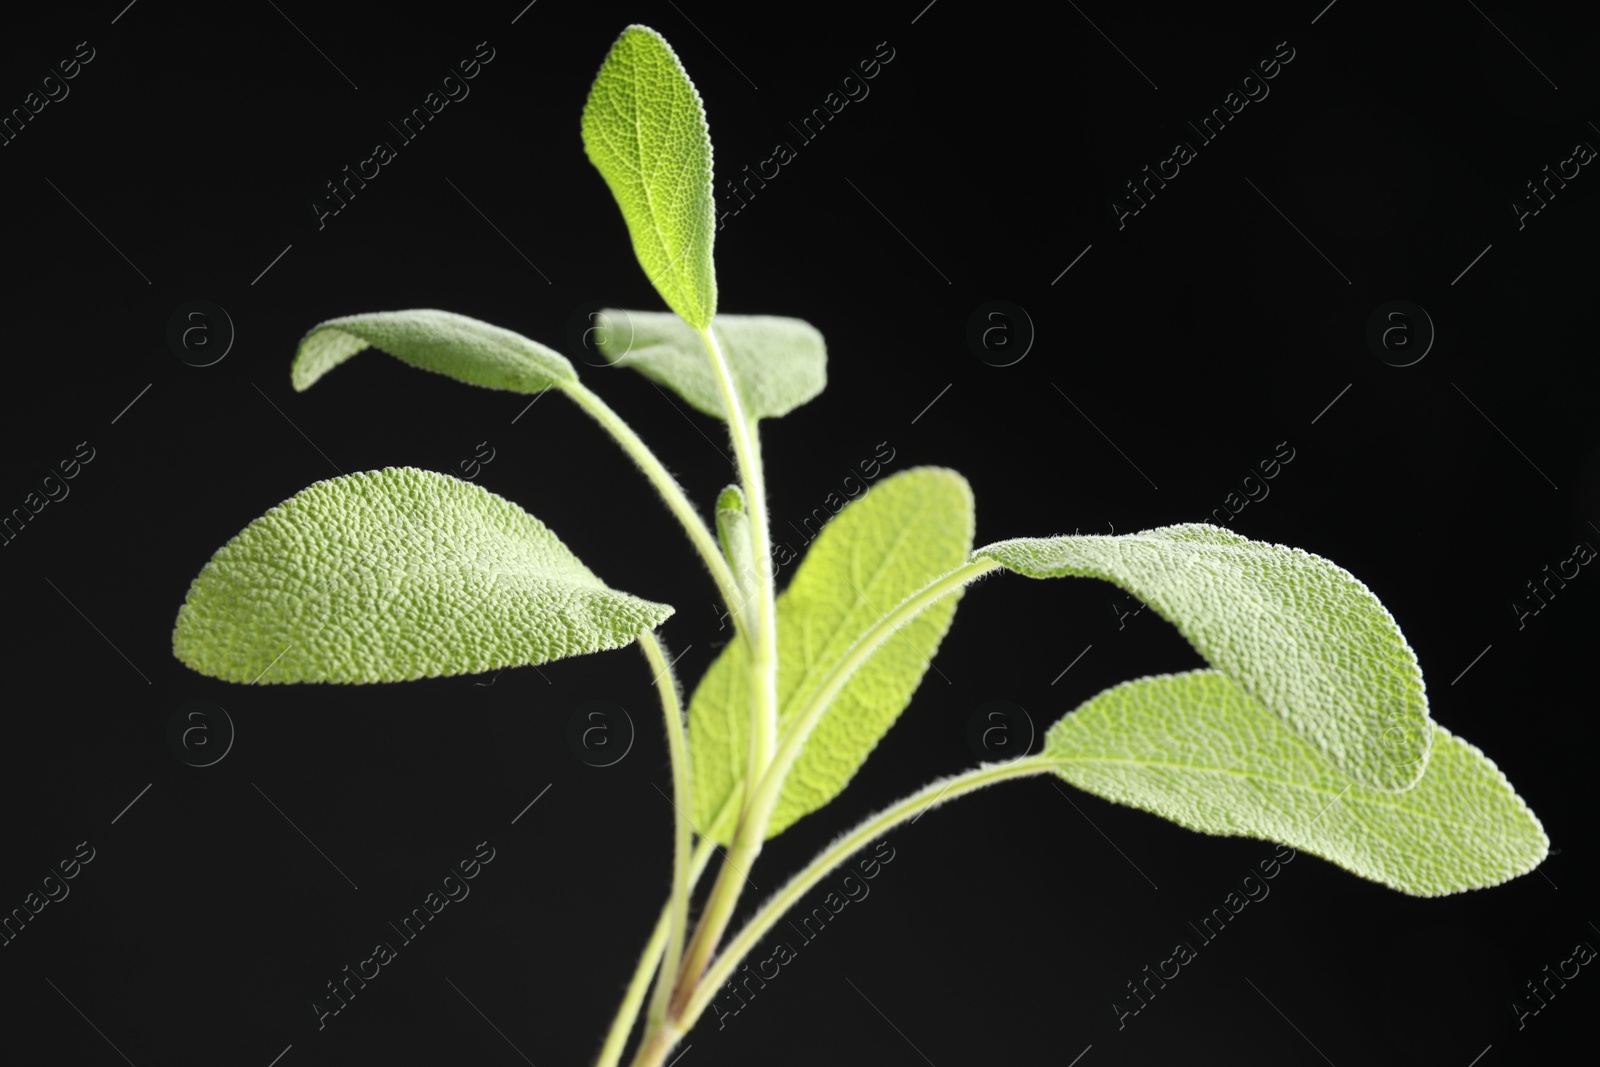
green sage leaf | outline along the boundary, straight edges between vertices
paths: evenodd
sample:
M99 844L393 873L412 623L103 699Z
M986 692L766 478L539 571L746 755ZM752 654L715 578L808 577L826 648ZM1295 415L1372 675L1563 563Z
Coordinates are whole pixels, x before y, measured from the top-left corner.
M669 617L674 609L613 590L585 567L547 527L515 504L472 483L415 468L389 468L317 482L258 518L216 552L196 577L177 616L172 645L178 659L202 674L236 682L382 682L481 672L625 646Z
M1069 536L1011 539L975 550L974 558L987 557L1018 573L1038 578L1073 575L1101 578L1128 590L1173 623L1199 652L1358 783L1389 791L1407 790L1424 774L1432 730L1419 662L1391 614L1363 583L1331 561L1304 551L1247 538L1206 524L1183 524L1118 536Z
M1549 842L1540 823L1493 762L1474 746L1436 724L1427 769L1413 789L1400 793L1371 788L1346 778L1283 722L1218 670L1199 670L1134 680L1105 690L1056 723L1046 734L1042 757L1054 762L1056 773L1078 787L1112 801L1147 810L1188 828L1210 834L1249 836L1280 842L1323 857L1356 874L1413 895L1434 896L1495 885L1530 871L1546 857Z
M805 321L789 317L757 315L718 315L711 328L718 341L748 419L779 418L820 394L826 385L826 346L821 333ZM605 309L601 313L608 328L596 334L601 354L614 365L630 367L676 392L695 409L717 418L726 418L721 393L704 343L698 334L678 317L667 313Z
M612 46L592 86L582 116L582 136L587 155L607 183L622 212L640 265L668 306L696 329L707 328L716 312L717 290L712 254L715 226L712 174L712 149L702 100L677 55L658 32L641 25L629 25Z
M922 466L882 479L825 524L777 603L779 737L847 656L858 637L904 599L965 562L974 532L973 499L969 485L956 471ZM910 701L953 618L959 592L934 603L896 632L854 673L816 725L783 786L768 829L768 838L832 800L846 785ZM742 792L747 753L750 699L745 643L730 642L704 675L691 700L689 714L695 822L702 832L726 842L729 825L716 819Z
M315 326L300 342L290 373L295 390L303 392L329 371L366 348L375 347L411 365L478 386L535 394L553 385L578 380L571 363L556 351L510 330L455 313L432 309L369 313L332 319Z

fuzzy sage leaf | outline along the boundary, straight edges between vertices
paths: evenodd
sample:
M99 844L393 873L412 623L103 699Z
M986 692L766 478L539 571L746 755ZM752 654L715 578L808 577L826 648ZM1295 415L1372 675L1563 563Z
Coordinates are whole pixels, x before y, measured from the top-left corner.
M1493 762L1474 746L1435 724L1427 770L1413 789L1400 793L1373 789L1345 778L1307 743L1220 671L1200 670L1179 674L1141 678L1105 690L1056 723L1047 733L1042 755L1062 778L1091 793L1160 815L1187 828L1211 834L1251 836L1281 842L1330 860L1360 876L1413 895L1433 896L1496 885L1529 871L1545 858L1549 843L1541 825Z
M1418 661L1391 614L1368 588L1346 570L1315 554L1248 538L1205 524L1183 524L1118 536L1068 536L1006 540L974 551L974 558L989 558L1016 572L1038 578L1074 575L1105 579L1140 597L1175 626L1207 660L1234 680L1357 783L1389 791L1407 790L1421 777L1427 760L1432 729Z
M826 346L821 333L805 321L790 317L755 315L718 315L712 326L740 396L745 415L752 419L781 417L817 396L826 386ZM726 418L722 397L701 337L678 317L667 313L605 309L600 313L609 328L596 333L601 354L615 365L629 367L674 391L697 410L717 418Z
M922 466L885 478L843 509L821 531L776 604L779 667L777 681L780 735L789 727L862 634L886 612L936 578L961 565L970 550L974 523L972 491L963 477L948 469ZM894 633L851 677L818 722L785 781L768 828L768 838L832 800L843 789L908 704L952 620L960 594L936 602ZM691 699L689 716L695 823L705 833L726 840L713 821L742 787L749 732L748 660L744 642L732 641L711 665Z
M177 617L172 646L178 659L203 674L236 682L381 682L481 672L625 646L672 615L672 608L613 590L586 568L546 526L511 502L472 483L414 468L390 468L317 482L258 518L216 552L194 580Z
M571 363L556 351L514 332L470 317L431 308L354 315L328 320L311 329L300 342L290 373L295 390L303 392L330 370L368 347L375 347L411 365L478 386L533 394L551 386L578 380Z
M716 312L717 291L712 252L715 231L711 144L702 100L675 52L656 31L641 25L629 25L612 46L592 86L582 116L582 138L588 158L603 176L622 212L640 265L668 306L694 328L705 329Z

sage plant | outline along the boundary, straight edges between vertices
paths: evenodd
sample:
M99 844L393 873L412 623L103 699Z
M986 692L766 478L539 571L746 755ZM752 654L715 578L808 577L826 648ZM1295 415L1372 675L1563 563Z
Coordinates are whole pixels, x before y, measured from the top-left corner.
M1419 664L1393 617L1362 582L1324 557L1197 523L1127 534L1018 537L974 548L974 495L954 470L918 466L881 479L822 528L783 593L776 592L759 426L816 398L825 386L826 351L820 332L796 318L718 313L711 145L703 102L675 53L657 32L635 24L621 34L604 60L582 113L582 142L622 211L638 262L671 312L604 311L594 334L605 359L643 374L728 427L739 478L719 494L708 522L652 451L556 350L500 327L438 309L378 312L327 320L302 338L290 372L299 391L366 347L475 386L526 393L561 392L589 414L632 458L691 540L738 630L687 700L655 631L674 609L612 588L533 515L480 486L418 468L389 468L319 481L262 515L214 554L190 586L172 637L177 658L203 674L242 683L377 683L498 670L638 644L656 681L673 778L674 850L665 903L595 1063L617 1067L635 1029L634 1067L660 1067L743 960L794 902L870 842L931 807L1005 780L1045 774L1204 833L1255 837L1290 845L1409 895L1435 896L1495 885L1533 869L1548 852L1542 825L1484 753L1431 720ZM729 934L744 885L763 843L836 798L911 700L970 583L1004 571L1034 579L1085 577L1117 584L1173 624L1210 665L1205 669L1128 680L1091 698L1047 729L1040 751L936 781L846 831ZM690 896L720 844L727 851L697 914Z

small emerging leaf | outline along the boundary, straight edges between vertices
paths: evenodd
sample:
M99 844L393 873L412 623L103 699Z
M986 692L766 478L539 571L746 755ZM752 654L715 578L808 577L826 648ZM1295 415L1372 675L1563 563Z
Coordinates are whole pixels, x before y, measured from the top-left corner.
M668 306L698 330L709 325L716 311L717 293L712 251L715 228L712 177L712 149L702 100L677 55L658 32L641 25L629 25L612 46L592 87L582 115L582 136L587 155L608 184L624 216L639 263Z
M624 646L671 615L672 608L612 590L581 563L547 527L516 505L476 485L430 471L390 468L317 482L258 518L214 554L191 585L177 618L172 644L177 658L202 674L235 682L381 682L489 671Z
M1038 578L1075 575L1106 579L1141 598L1175 626L1213 666L1223 671L1356 782L1392 792L1409 788L1422 776L1427 760L1432 729L1419 664L1392 615L1363 583L1331 561L1299 549L1257 541L1206 524L1182 524L1121 536L1092 535L1010 539L974 551L1019 573Z
M719 495L716 506L716 526L723 553L746 596L755 586L757 575L753 568L751 552L751 534L743 491L737 486L731 485L724 488ZM729 605L737 613L744 605Z
M1413 789L1399 794L1352 783L1220 671L1199 670L1180 674L1141 678L1107 689L1059 721L1047 732L1042 757L1054 761L1057 774L1087 792L1160 815L1187 828L1207 833L1265 838L1321 856L1361 876L1413 895L1434 896L1495 885L1532 870L1546 856L1549 843L1541 825L1493 762L1474 746L1435 724L1433 749L1424 775Z
M817 396L826 386L826 347L821 333L803 320L790 317L755 315L719 315L711 326L737 389L745 415L752 419L781 417ZM664 313L607 309L601 312L610 327L597 335L601 354L615 365L630 367L672 390L699 411L717 418L727 418L705 344L697 333L676 316Z
M862 634L908 596L964 563L971 545L974 521L971 489L958 472L923 466L881 480L824 526L784 592L777 599L779 734L785 731ZM816 725L783 786L766 834L769 838L833 799L846 785L910 701L953 618L960 593L939 600L898 630L854 673ZM726 842L732 824L715 820L742 791L749 732L750 700L745 643L732 640L704 675L689 704L694 823L702 833Z
M578 380L570 362L559 353L518 333L462 315L436 309L414 309L356 315L329 320L313 328L301 341L290 372L295 390L303 392L329 371L367 347L376 347L413 366L449 376L468 384L533 394L553 385Z

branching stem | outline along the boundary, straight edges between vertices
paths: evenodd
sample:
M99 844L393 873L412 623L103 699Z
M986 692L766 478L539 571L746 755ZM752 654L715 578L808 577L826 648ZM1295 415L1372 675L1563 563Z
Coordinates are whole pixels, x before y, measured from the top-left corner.
M687 1033L744 958L775 923L810 889L869 842L931 807L999 781L1049 772L1054 764L1037 755L1008 763L983 765L965 773L934 782L917 793L868 818L833 843L772 896L728 944L707 969L677 1022L678 1028Z
M663 909L642 953L594 1067L617 1067L623 1051L643 1003L651 979L656 973L666 942L672 902L668 901ZM715 849L713 840L706 836L697 844L691 863L689 886L690 892L708 864Z
M737 580L720 550L715 537L675 479L651 450L623 419L601 398L578 381L557 383L560 389L610 433L648 478L688 534L716 584L722 599L730 611L736 613L744 598Z
M815 725L858 668L900 628L935 602L958 591L984 574L1001 567L999 563L985 558L970 562L934 580L904 600L863 633L828 674L785 732L774 758L760 783L753 808L769 815L780 793L783 783Z
M870 839L937 802L1002 779L1047 770L1038 760L986 767L929 787L848 834L799 874L713 959L765 837L782 784L817 721L852 675L898 629L935 602L1000 565L986 558L965 564L908 597L870 628L823 680L779 742L777 734L777 651L774 586L765 488L755 419L749 418L715 333L699 330L721 392L746 504L753 575L736 579L716 543L671 478L626 425L586 389L572 395L612 432L653 480L703 553L716 553L716 565L707 560L730 606L746 620L751 719L743 792L730 846L695 928L684 944L689 892L709 856L706 837L689 861L687 751L676 684L663 669L668 666L652 636L641 638L657 679L668 720L669 745L683 748L673 754L677 817L673 894L645 950L602 1053L598 1067L615 1067L642 1000L646 984L664 953L641 1042L632 1061L633 1067L657 1067L702 1012L729 973L794 900Z

